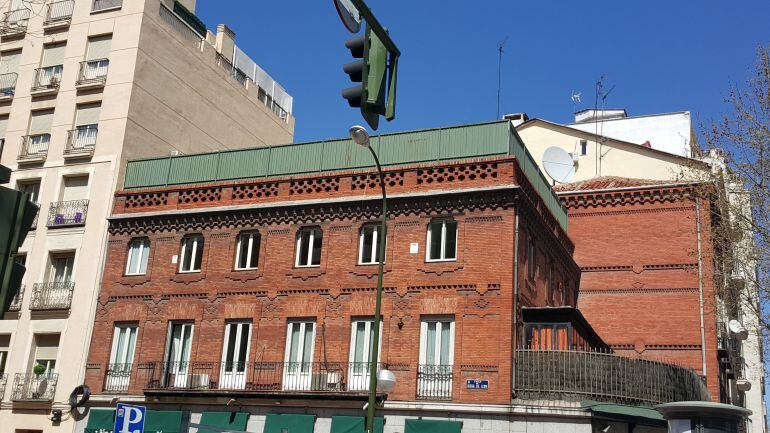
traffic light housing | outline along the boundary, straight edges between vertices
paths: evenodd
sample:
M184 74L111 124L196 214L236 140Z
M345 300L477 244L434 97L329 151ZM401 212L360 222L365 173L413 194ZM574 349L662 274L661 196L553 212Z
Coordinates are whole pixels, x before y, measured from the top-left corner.
M351 81L362 83L342 90L342 95L351 107L359 107L364 118L373 129L377 129L380 115L386 116L386 120L392 120L395 116L395 96L396 56L389 54L387 49L380 39L367 24L363 35L348 40L344 43L354 58L361 59L343 65L344 72L348 74Z
M25 272L25 267L14 260L18 250L32 226L39 207L30 201L28 194L4 187L0 187L0 318L7 311L13 298L19 291L21 287L21 282ZM0 183L8 183L11 171L0 165Z

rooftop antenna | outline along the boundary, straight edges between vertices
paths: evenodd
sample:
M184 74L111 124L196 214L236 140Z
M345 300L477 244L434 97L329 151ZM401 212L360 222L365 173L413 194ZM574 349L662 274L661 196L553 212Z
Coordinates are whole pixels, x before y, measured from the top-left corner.
M496 119L500 119L500 107L501 85L501 79L502 57L505 43L507 42L508 36L506 36L504 40L498 43L498 78L497 101L497 110Z

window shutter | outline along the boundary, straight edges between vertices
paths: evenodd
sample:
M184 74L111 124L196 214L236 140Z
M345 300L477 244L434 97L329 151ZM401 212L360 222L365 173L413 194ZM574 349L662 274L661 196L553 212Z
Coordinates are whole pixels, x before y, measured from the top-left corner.
M0 53L0 74L13 73L17 73L20 59L21 51L13 51L15 52L4 53Z
M41 63L41 67L55 66L63 64L66 44L54 44L52 45L48 45L44 47L43 58Z
M59 334L45 334L41 335L36 335L36 344L37 346L35 354L37 359L55 359L58 351L59 339Z
M76 121L76 126L90 125L94 124L98 124L100 112L101 104L91 104L89 105L80 106L77 108Z
M0 139L4 139L6 131L7 127L8 117L6 116L4 117L0 117Z
M88 176L79 176L77 177L69 177L65 178L63 195L61 201L66 201L81 200L87 198Z
M6 349L10 347L10 335L8 334L2 334L4 335L0 335L0 349Z
M29 134L32 135L50 133L51 129L52 122L53 116L53 111L46 111L44 112L34 112L33 111L29 129Z
M106 36L91 37L89 41L86 60L91 60L104 59L109 57L109 53L111 48L111 43L112 35L104 35Z

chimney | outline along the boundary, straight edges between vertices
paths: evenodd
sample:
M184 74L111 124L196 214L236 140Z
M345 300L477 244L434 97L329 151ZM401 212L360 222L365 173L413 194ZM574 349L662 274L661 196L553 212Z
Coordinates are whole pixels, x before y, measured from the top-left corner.
M233 62L234 42L235 34L231 29L224 24L217 24L216 42L215 45L216 51L231 63Z
M503 119L511 121L513 127L516 127L528 121L529 119L528 114L521 112L523 113L517 113L507 114L503 116Z

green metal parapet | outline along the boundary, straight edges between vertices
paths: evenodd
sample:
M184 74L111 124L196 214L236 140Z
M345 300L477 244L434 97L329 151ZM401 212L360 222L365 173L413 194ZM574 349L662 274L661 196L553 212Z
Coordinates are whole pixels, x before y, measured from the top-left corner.
M349 138L272 146L127 161L124 189L135 189L190 184L202 184L223 181L261 179L270 177L300 175L359 169L375 168L366 148L351 145ZM384 167L445 161L453 161L507 155L516 157L522 170L563 229L567 231L567 212L509 121L490 122L384 134L372 137L371 142Z

